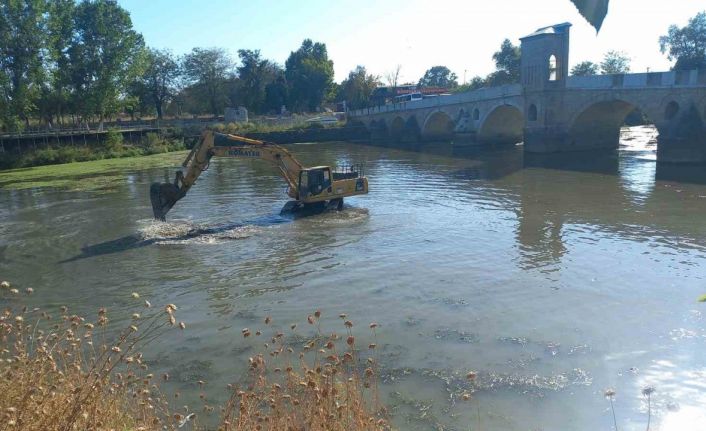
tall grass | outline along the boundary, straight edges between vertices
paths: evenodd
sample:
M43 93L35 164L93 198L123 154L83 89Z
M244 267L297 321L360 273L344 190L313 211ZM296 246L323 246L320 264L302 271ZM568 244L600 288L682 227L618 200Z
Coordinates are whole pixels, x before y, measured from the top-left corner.
M21 305L20 292L4 281L0 286L0 297L10 304L0 316L0 431L149 430L201 429L196 412L174 411L160 388L159 379L150 372L140 348L173 330L186 330L186 325L176 319L176 306L155 307L133 294L137 309L125 328L114 327L107 309L100 307L93 316L80 317L64 306L55 314ZM264 343L264 350L249 359L249 371L242 383L229 385L230 397L223 406L202 405L204 413L219 411L218 429L223 431L244 430L386 430L390 428L386 409L380 405L377 387L376 343L360 348L353 333L353 323L342 316L344 335L326 334L320 328L321 311L307 317L309 337L296 332L296 325L290 325L291 336L287 337L268 316L265 321L267 335L258 330L242 329L243 342ZM377 325L371 324L372 337Z
M373 353L377 347L375 343L368 344L366 348L359 348L352 330L353 324L342 315L345 331L343 335L323 333L319 324L320 310L307 317L308 323L316 328L315 334L296 350L288 344L283 333L276 331L266 340L264 352L250 358L250 382L242 387L232 387L232 394L225 406L220 429L224 431L241 430L324 430L337 431L360 430L385 430L390 428L386 409L380 405L378 394L377 361L374 354L364 354L363 349ZM243 330L243 337L250 337L252 332L247 328ZM374 337L376 324L370 324ZM268 317L265 324L272 324ZM295 330L297 325L292 325L291 330Z

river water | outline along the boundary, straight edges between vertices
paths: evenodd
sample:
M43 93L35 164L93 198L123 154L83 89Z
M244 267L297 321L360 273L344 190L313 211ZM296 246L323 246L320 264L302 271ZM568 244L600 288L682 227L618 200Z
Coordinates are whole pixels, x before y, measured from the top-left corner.
M175 302L188 330L149 347L155 368L172 373L172 390L197 393L196 380L216 383L205 387L209 399L223 399L225 383L241 376L252 350L240 334L241 327L256 327L269 314L279 323L301 322L317 308L324 312L323 327L341 331L338 314L345 311L365 340L368 322L377 321L385 397L398 429L429 430L611 430L613 419L603 390L614 387L616 415L621 430L645 430L649 408L640 390L649 385L656 390L651 400L652 430L706 430L706 305L696 301L706 290L706 176L704 167L664 167L655 163L654 129L636 128L625 132L619 154L528 157L518 147L481 150L444 144L428 144L416 151L341 143L292 145L290 149L307 165L365 161L371 194L347 200L345 211L295 219L278 215L285 200L284 183L269 166L256 162L216 159L185 199L178 203L166 224L152 221L147 191L149 183L171 178L173 168L125 173L126 181L107 192L71 192L48 189L0 192L0 277L37 291L32 300L45 305L71 304L75 311L93 312L105 304L116 318L131 307L130 291L157 303ZM464 377L468 370L478 371L477 381L471 387ZM474 391L471 402L458 402L460 392Z

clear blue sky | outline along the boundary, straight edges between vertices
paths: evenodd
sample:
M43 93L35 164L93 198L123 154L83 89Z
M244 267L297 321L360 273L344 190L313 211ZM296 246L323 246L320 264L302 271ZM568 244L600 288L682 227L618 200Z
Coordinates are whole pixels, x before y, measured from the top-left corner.
M355 65L364 65L371 72L382 76L401 64L403 81L416 81L432 65L447 65L463 82L464 76L485 75L495 69L491 57L505 37L519 43L518 39L540 27L567 21L572 22L571 64L586 60L599 62L604 52L612 49L625 51L632 59L632 71L667 70L671 63L659 52L658 37L666 33L669 24L685 25L688 19L706 8L706 2L699 0L612 0L610 13L599 36L580 16L568 0L383 0L298 0L221 0L203 1L181 0L118 0L130 12L135 28L143 34L148 46L171 49L175 54L183 54L195 47L225 47L236 59L237 49L260 49L264 56L283 64L290 52L297 49L305 37L326 43L330 58L334 61L336 80L340 82Z

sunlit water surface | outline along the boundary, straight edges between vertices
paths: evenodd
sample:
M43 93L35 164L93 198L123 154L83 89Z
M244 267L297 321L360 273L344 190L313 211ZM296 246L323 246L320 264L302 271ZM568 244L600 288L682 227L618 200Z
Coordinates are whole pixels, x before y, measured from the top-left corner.
M261 341L243 340L242 327L258 328L269 314L278 324L301 323L317 308L324 312L323 327L342 332L338 313L348 313L361 340L369 341L368 322L379 322L378 341L383 381L382 392L398 429L429 430L610 430L613 418L603 390L616 388L615 411L621 430L644 430L647 420L647 403L640 389L653 385L652 430L677 431L706 429L706 306L695 301L706 289L706 175L703 167L662 167L655 163L654 129L636 128L624 134L619 154L529 157L519 147L482 151L446 144L426 145L418 151L340 143L297 145L289 147L307 165L366 161L371 194L347 200L345 211L295 219L278 215L285 201L284 184L271 167L257 162L217 159L164 224L151 221L147 190L151 182L171 178L172 168L130 173L126 183L107 193L62 192L49 189L0 192L0 276L37 292L32 300L43 305L71 304L75 312L92 312L105 304L115 320L131 311L133 290L154 303L176 303L189 328L147 348L155 372L168 371L172 377L169 389L188 393L178 402L198 406L196 380L210 382L204 387L211 404L225 399L225 383L242 377L248 359ZM479 372L474 386L464 378L469 369ZM474 391L471 402L458 401L464 391Z

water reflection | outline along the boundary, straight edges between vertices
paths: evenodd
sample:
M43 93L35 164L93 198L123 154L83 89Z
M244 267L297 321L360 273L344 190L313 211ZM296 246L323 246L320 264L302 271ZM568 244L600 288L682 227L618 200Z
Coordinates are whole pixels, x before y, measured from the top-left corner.
M499 147L488 151L436 143L413 150L334 143L293 146L292 150L305 165L333 164L337 161L366 161L372 190L368 196L346 200L346 211L292 220L280 218L285 185L269 165L218 159L172 212L173 223L153 223L147 193L150 182L173 176L173 169L157 169L130 174L128 182L109 192L79 194L52 190L0 192L0 274L20 287L35 287L34 301L56 305L71 302L78 312L108 305L115 319L128 308L129 292L135 291L157 303L175 302L189 328L182 343L149 346L157 368L179 377L172 383L177 390L195 386L194 378L217 382L235 379L244 372L256 346L244 343L239 328L256 326L269 314L285 329L320 307L327 330L341 330L338 313L347 312L360 328L372 320L381 323L378 342L385 381L383 395L393 408L398 429L466 429L477 422L477 411L457 402L458 391L471 389L463 374L473 368L479 376L473 399L481 408L482 429L608 429L612 422L602 390L613 385L618 391L620 429L644 429L645 412L639 389L648 383L657 386L655 420L672 429L698 416L694 407L703 404L703 321L692 316L694 300L703 292L706 257L706 191L703 171L692 171L689 181L666 180L666 169L649 161L650 146L630 139L619 154L526 156L520 147ZM217 399L224 394L214 387L208 399Z

